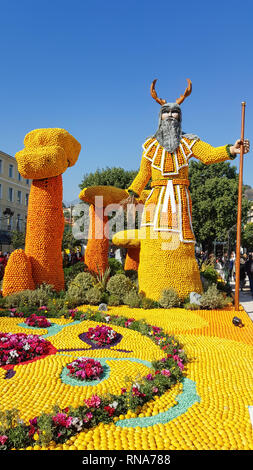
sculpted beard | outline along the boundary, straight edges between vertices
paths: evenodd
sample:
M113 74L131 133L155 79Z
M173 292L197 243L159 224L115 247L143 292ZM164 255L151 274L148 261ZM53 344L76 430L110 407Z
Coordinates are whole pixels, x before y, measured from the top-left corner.
M179 145L182 136L181 127L181 123L177 119L171 118L167 118L169 119L161 120L160 124L155 136L160 145L164 147L170 154L175 151Z

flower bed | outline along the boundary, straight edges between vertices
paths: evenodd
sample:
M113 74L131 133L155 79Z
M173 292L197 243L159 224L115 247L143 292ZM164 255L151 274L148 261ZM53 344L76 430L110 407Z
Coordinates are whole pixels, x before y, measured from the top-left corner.
M44 328L49 327L51 326L51 322L47 320L47 319L45 316L41 315L39 316L35 314L33 314L26 318L25 322L28 326L35 327Z
M109 345L113 343L116 339L117 335L117 332L112 329L113 328L104 325L100 326L101 325L98 325L94 328L89 328L88 332L87 333L87 337L97 344L99 346Z
M47 341L43 339L36 335L29 335L21 333L14 334L10 333L0 333L0 366L13 365L29 361L39 356L43 356L48 354L51 344Z
M68 371L69 369L68 375L72 378L77 379L83 381L87 381L98 380L101 376L103 374L104 370L100 362L96 360L88 358L82 358L78 358L71 363L67 365Z
M111 423L115 418L125 414L130 410L135 412L146 403L158 396L162 396L166 391L183 378L183 370L186 359L185 352L181 349L179 344L173 337L166 334L162 328L153 327L142 320L128 319L124 316L112 315L103 312L87 310L86 312L78 312L81 320L91 319L96 321L109 322L137 331L149 338L162 349L165 355L162 359L153 362L150 373L141 378L129 383L127 387L122 388L120 395L108 393L104 396L93 395L78 407L61 409L55 407L53 412L37 416L29 421L30 425L22 424L22 447L33 445L38 441L41 445L47 445L52 439L57 443L64 443L66 439L80 431L88 428L92 428L100 423ZM67 365L70 374L81 380L85 380L84 374L74 375L78 371L91 371L93 366L96 366L92 380L95 374L98 379L103 370L100 363L99 367L96 360L80 358ZM0 442L0 449L9 449L16 446L12 436L12 427L0 433L3 443ZM95 331L107 332L109 340L114 338L116 332L112 328L105 325L97 325ZM19 426L15 427L17 434Z

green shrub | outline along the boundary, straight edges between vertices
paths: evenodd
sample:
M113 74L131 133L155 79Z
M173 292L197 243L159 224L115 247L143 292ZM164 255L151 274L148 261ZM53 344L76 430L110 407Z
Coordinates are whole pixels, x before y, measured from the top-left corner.
M109 264L110 272L111 276L114 276L115 274L119 274L123 273L124 275L124 269L121 263L121 262L114 258L109 258L108 262Z
M91 305L97 305L101 303L103 298L103 293L97 286L91 288L86 291L86 302Z
M180 301L179 297L177 293L173 288L168 288L170 289L164 289L159 300L160 305L164 308L169 308L176 307L180 306Z
M108 298L108 305L111 306L119 306L120 304L120 297L118 295L114 294L110 294Z
M83 261L80 261L71 266L67 267L64 268L64 273L65 285L66 289L68 288L69 284L75 277L78 273L84 272L84 265Z
M189 303L185 303L184 306L184 308L190 310L198 310L202 307L200 306L199 305L188 302Z
M68 306L71 308L81 305L87 302L86 295L88 290L94 287L95 279L89 272L83 272L76 275L74 279L70 282L65 298L68 303Z
M214 267L211 265L202 265L201 272L202 276L210 283L214 284L217 283L218 278L218 274Z
M128 270L124 271L125 275L131 279L133 281L138 279L138 272L135 270Z
M202 308L211 309L222 308L226 306L227 304L231 302L231 298L224 296L226 295L219 291L216 285L212 284L207 290L208 291L204 292L200 300L200 303Z
M104 272L100 272L98 267L98 274L95 275L96 282L95 286L101 290L103 292L107 291L106 290L107 283L109 279L110 275L110 268L108 267Z
M43 305L47 305L50 298L56 297L56 292L54 291L52 286L45 284L41 284L37 289L33 290L26 290L16 293L10 295L6 297L5 296L4 305L7 308L13 308L25 306L32 307L39 307Z
M124 296L123 301L125 305L127 305L132 308L140 308L142 301L141 297L135 290L131 290Z
M130 279L123 274L116 274L110 278L107 284L107 289L110 294L113 294L119 296L121 302L122 301L123 301L124 296L131 290L132 286Z
M88 272L82 272L78 274L77 274L71 283L70 286L77 286L82 289L87 290L94 286L95 282L95 280L93 276Z
M141 307L144 309L150 309L155 308L155 304L153 300L149 298L143 297L141 301Z

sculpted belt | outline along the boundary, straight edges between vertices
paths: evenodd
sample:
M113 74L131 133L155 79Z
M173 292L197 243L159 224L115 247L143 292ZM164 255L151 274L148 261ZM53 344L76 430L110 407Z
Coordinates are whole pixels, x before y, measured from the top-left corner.
M163 180L157 180L152 182L151 184L151 188L153 188L159 186L166 186L165 194L163 203L162 212L167 212L168 204L170 198L172 213L176 213L176 205L174 191L173 185L180 185L189 186L190 182L189 180L185 179L165 179Z

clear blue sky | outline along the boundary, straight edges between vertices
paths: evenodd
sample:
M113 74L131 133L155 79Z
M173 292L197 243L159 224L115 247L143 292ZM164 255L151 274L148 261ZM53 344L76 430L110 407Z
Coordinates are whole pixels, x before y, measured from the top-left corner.
M253 38L253 5L251 0L214 0L207 2L196 0L158 0L154 1L146 0L49 0L0 0L1 25L0 30L0 54L1 76L0 107L0 150L13 155L23 148L23 137L32 129L44 127L61 127L69 131L83 145L78 162L64 174L64 201L72 201L78 198L79 190L78 186L84 174L107 167L120 166L126 169L139 169L141 154L141 146L145 138L157 129L159 106L150 96L150 84L154 78L158 78L157 87L158 95L172 102L186 89L186 78L191 78L193 85L192 94L182 105L184 131L196 133L204 140L215 146L232 143L240 137L241 117L241 101L247 101L245 136L252 140L253 94L253 64L252 60ZM252 152L245 157L243 182L253 186L253 163Z

